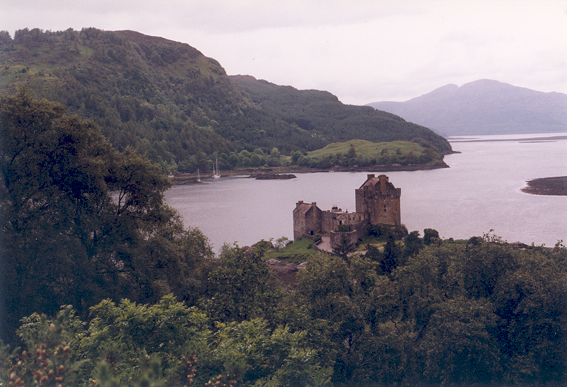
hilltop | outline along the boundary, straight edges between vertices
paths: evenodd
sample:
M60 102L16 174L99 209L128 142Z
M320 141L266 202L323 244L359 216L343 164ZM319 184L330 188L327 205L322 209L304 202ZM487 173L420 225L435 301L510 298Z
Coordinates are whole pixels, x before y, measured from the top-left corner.
M466 84L460 87L451 83L419 97L403 102L375 102L368 105L375 108L399 115L405 119L428 127L444 135L499 134L538 133L563 132L567 130L567 95L555 92L547 93L531 90L492 80L483 79Z
M0 32L0 93L11 93L24 84L38 96L64 104L70 112L92 120L99 125L104 136L119 150L131 147L146 155L165 172L190 172L210 168L212 160L218 159L219 167L224 170L245 166L251 152L261 155L271 153L288 155L295 151L307 152L322 148L332 142L359 139L374 141L412 140L417 139L443 152L451 152L447 141L426 128L409 123L396 116L369 108L344 105L333 95L318 91L300 91L255 80L251 77L228 77L221 64L187 44L129 31L105 31L86 27L79 32L71 29L56 32L24 29L16 31L13 40L7 31Z

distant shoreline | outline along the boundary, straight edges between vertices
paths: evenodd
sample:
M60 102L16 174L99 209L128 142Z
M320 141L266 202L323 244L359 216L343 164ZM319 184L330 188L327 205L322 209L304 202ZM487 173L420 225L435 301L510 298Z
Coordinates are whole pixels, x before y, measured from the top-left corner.
M540 195L546 195L567 196L567 176L562 176L560 177L556 177L540 178L531 180L527 182L528 186L522 189L522 191L529 194Z
M419 164L401 165L397 164L391 165L357 166L346 167L338 166L331 168L315 168L295 166L284 167L233 169L234 170L221 171L221 176L249 175L251 178L263 173L278 174L307 173L336 172L382 172L405 171L432 170L450 167L444 162L431 164ZM198 184L199 177L202 179L209 178L212 173L198 175L194 173L180 173L175 175L171 178L173 185Z
M560 133L556 135L552 136L541 136L525 138L519 137L512 137L515 134L508 134L508 135L512 138L484 138L491 135L480 135L476 136L472 135L465 137L464 136L448 137L447 140L451 143L474 142L520 142L524 143L547 142L553 142L561 140L566 140L567 136ZM479 136L484 136L481 138L477 138Z

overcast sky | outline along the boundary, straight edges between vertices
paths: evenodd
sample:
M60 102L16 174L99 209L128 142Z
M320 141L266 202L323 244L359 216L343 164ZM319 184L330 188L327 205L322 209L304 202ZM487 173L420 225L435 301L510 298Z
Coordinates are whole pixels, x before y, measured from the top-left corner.
M567 0L443 0L140 0L0 0L0 30L7 30L13 36L16 29L37 28L54 31L92 27L107 30L131 30L186 43L220 62L229 75L246 74L281 85L290 85L299 89L325 90L337 95L343 103L362 104L384 100L405 101L450 83L459 85L485 78L545 92L555 91L567 94Z

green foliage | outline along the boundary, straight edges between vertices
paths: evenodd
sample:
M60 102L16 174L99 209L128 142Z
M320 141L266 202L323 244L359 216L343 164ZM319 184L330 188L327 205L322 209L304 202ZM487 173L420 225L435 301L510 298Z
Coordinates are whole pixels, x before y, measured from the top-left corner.
M343 142L333 143L328 145L321 149L308 152L304 163L312 163L316 166L322 168L329 168L335 166L361 166L384 165L401 164L399 165L440 163L443 159L442 154L437 151L427 148L416 142L403 141L381 142L374 142L356 139ZM299 163L299 159L296 159L295 163Z
M247 251L238 247L230 247L225 245L221 254L218 264L209 272L206 296L202 301L203 306L216 321L242 321L256 318L272 316L275 312L277 303L281 296L280 291L276 284L274 276L270 268L263 258L263 251L256 250Z
M329 384L331 369L320 365L316 351L306 345L306 331L291 332L288 327L269 328L267 322L262 319L211 325L211 320L204 314L177 301L171 296L166 296L154 305L143 305L124 300L117 305L107 299L91 309L91 320L86 324L77 318L70 307L64 308L54 320L36 314L26 319L19 331L25 341L26 349L14 351L4 362L2 380L23 381L24 385L69 386L154 386L219 385L218 380L230 385L323 386Z
M62 304L73 304L82 315L91 306L105 298L117 300L125 297L141 301L157 300L162 295L173 291L181 297L190 287L189 274L197 264L213 255L204 235L196 231L184 231L178 215L164 203L163 194L171 183L152 163L129 148L120 153L111 147L94 124L63 112L63 107L57 103L34 99L27 90L21 89L13 96L3 98L0 113L0 150L2 241L3 270L1 283L5 286L4 310L10 311L2 320L4 339L13 340L13 332L19 319L36 311L54 314Z
M429 228L425 228L424 231L423 243L426 245L437 244L440 242L440 239L438 231L434 229Z
M419 231L413 231L404 237L404 252L405 256L413 256L417 254L423 246L423 241L419 235Z
M402 250L400 245L396 243L395 238L390 234L384 247L383 256L380 261L380 267L383 273L390 274L398 265L402 263Z
M374 263L355 257L351 259L349 264L340 258L320 255L309 260L306 268L299 273L298 294L312 321L323 320L330 322L323 333L332 344L327 344L327 357L333 360L334 366L334 372L333 379L340 382L352 380L351 376L360 360L357 348L367 342L368 317L372 315L372 290L380 281L376 274Z
M373 261L355 258L350 266L338 259L318 257L309 261L307 269L299 274L298 294L313 319L332 321L334 329L328 329L327 336L334 344L333 351L335 361L333 381L349 385L450 384L466 385L562 383L567 369L565 345L567 341L565 320L567 287L566 252L564 248L519 250L492 242L493 237L475 239L476 244L432 244L394 266L388 276L376 276L382 272Z
M306 332L298 332L292 333L288 327L279 327L272 331L268 327L267 321L256 319L239 323L218 324L217 328L219 331L213 342L214 349L212 355L214 360L224 365L229 374L238 377L244 385L251 385L255 382L260 385L273 386L321 386L329 384L331 370L318 365L316 351L304 347Z
M58 386L72 386L81 383L84 376L84 370L86 363L86 359L81 359L76 350L78 343L84 332L84 324L76 316L71 307L63 307L54 320L48 320L45 315L34 314L22 320L22 325L18 332L25 345L25 349L22 350L18 348L10 353L6 352L9 348L5 348L2 371L0 380L4 380L9 386L33 385Z
M31 385L38 379L69 386L87 386L96 383L103 386L262 385L278 386L349 385L562 385L567 371L567 328L565 316L567 309L567 250L559 245L552 249L543 247L513 248L489 236L474 239L475 243L438 243L425 247L393 268L389 275L382 275L378 263L355 255L349 262L321 253L309 259L306 267L298 272L298 283L275 313L271 302L260 296L274 294L270 286L263 287L248 274L254 273L266 282L270 282L254 253L228 247L224 261L211 270L211 279L217 283L212 301L220 303L210 311L226 320L219 322L194 307L189 308L170 295L155 304L139 304L126 300L116 303L106 300L91 308L90 320L80 320L70 307L64 307L53 320L37 313L24 320L19 332L25 347L11 351L2 347L0 362L3 381L20 379ZM220 311L227 307L233 311L244 310L252 317L246 319L226 318ZM222 296L241 288L246 295L241 301L238 295ZM254 318L262 308L273 310L264 318ZM237 261L242 262L243 270L238 275L231 272L239 269Z
M350 237L348 234L348 225L346 232L341 230L341 226L340 224L338 230L341 234L339 243L335 246L333 246L332 251L333 253L345 261L349 263L349 254L353 253L356 249L356 244L352 242Z

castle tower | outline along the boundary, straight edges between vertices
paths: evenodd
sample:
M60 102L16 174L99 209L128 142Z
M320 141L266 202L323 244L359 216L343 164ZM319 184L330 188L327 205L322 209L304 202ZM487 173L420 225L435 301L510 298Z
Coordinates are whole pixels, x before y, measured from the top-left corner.
M356 212L361 213L366 221L372 225L382 224L387 225L401 225L401 215L400 206L401 188L395 188L386 175L381 175L377 177L373 174L369 174L366 181L360 188L355 190L356 204Z
M302 201L296 202L296 207L293 211L294 242L304 237L312 237L316 234L322 232L322 211L317 206L315 202L309 204Z

